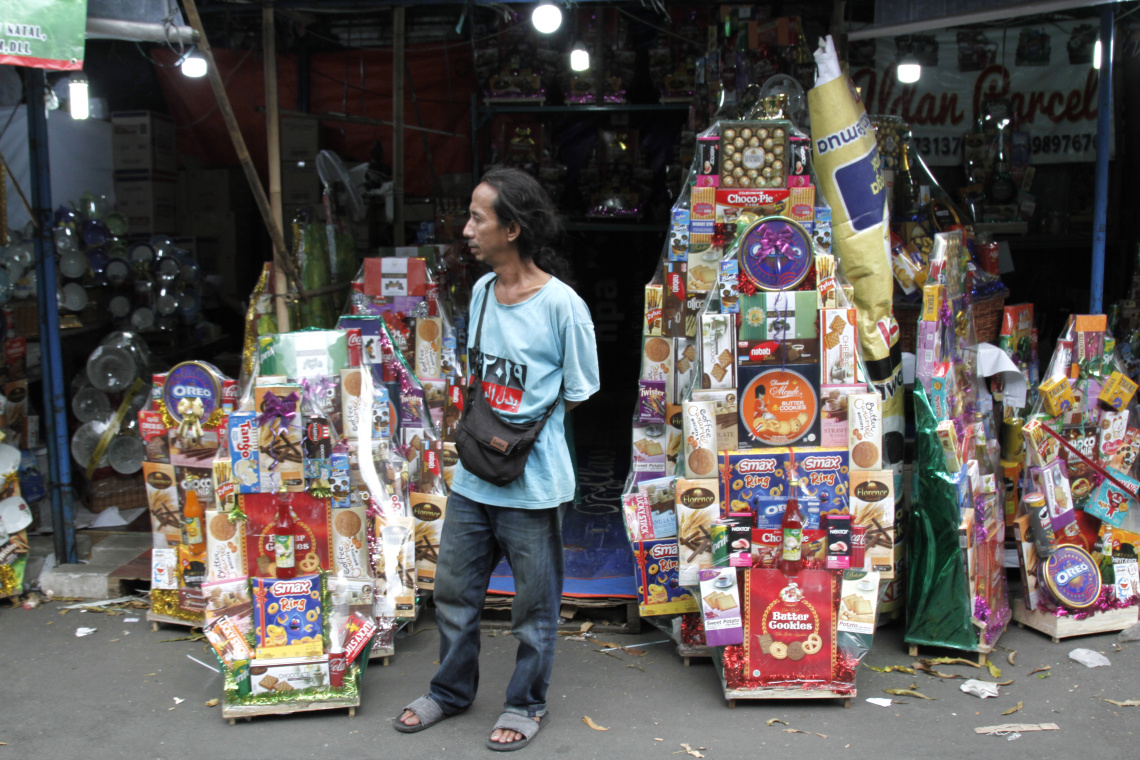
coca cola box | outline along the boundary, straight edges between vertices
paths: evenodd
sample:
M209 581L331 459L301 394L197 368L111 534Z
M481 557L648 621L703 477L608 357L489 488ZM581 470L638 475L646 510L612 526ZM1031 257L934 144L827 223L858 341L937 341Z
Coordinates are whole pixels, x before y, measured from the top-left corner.
M382 317L376 316L352 316L346 315L340 317L337 324L338 329L343 330L359 329L361 342L360 350L361 358L360 364L378 365L383 362L380 344L380 337L382 330ZM350 355L353 348L350 344ZM351 334L349 340L351 344Z

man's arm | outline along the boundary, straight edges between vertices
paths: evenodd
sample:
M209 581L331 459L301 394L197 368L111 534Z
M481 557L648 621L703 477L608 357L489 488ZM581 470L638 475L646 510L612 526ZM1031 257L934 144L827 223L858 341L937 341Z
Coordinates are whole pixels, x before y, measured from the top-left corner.
M582 401L565 401L565 412L570 412L582 403Z

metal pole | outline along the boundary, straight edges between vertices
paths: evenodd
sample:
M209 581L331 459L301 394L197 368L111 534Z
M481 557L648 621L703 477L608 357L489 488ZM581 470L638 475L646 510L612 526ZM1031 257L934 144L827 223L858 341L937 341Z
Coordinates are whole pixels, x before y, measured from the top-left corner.
M1101 62L1098 80L1098 112L1096 142L1096 164L1094 206L1094 227L1089 314L1103 314L1104 272L1108 194L1110 137L1112 118L1114 6L1108 5L1102 8L1099 38L1101 42Z
M393 63L393 103L392 107L393 135L393 206L394 246L403 246L405 242L404 217L404 104L405 82L405 8L399 5L393 11L394 40Z
M66 413L66 386L63 369L58 308L54 241L52 237L52 206L46 111L44 101L46 78L42 69L26 69L25 87L27 108L32 202L37 227L34 238L39 318L42 348L43 400L49 468L53 533L56 561L60 564L73 564L77 562L74 522L74 510Z

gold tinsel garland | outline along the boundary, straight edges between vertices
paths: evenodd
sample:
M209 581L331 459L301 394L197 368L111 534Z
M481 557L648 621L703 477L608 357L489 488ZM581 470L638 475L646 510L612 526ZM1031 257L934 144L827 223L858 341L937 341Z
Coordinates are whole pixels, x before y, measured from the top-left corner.
M179 591L175 589L152 589L150 593L151 603L151 609L153 613L183 621L199 626L204 624L204 614L190 612L181 608L179 604Z
M14 568L10 565L0 565L0 597L15 595L21 591L17 586L17 577Z

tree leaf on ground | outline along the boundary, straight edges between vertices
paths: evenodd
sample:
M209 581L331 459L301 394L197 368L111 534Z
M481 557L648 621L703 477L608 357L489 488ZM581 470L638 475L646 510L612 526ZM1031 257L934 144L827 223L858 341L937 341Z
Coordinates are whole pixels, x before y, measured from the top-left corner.
M1010 679L1005 681L999 682L995 682L1000 686L1006 686L1011 685L1014 683L1014 679Z
M217 706L219 702L219 698L213 698L205 702L205 706L209 707L213 707Z
M877 672L885 673L896 672L902 672L913 675L915 674L915 669L911 667L900 665L892 665L883 667L879 667L868 665L866 667Z
M1010 715L1015 713L1023 709L1023 701L1018 701L1015 707L1009 709L1003 712L1002 715Z
M783 730L785 733L789 733L806 734L815 735L825 739L828 737L823 734L815 732L805 731L793 728L788 728Z
M885 689L884 692L895 696L909 696L927 700L934 700L935 698L928 697L913 689Z
M626 665L626 668L631 668L636 669L644 673L646 671L641 666L635 663L631 664Z
M1044 679L1050 677L1051 674L1046 672L1047 673L1042 673L1038 675L1037 676L1038 679Z
M976 668L982 668L984 666L976 662L962 658L946 657L937 657L939 658L934 658L923 660L926 664L960 664L970 666Z
M580 632L583 633L588 632L595 624L591 621L587 621L582 624L580 628Z
M683 749L671 754L687 754L699 758L704 758L705 756L698 750L704 750L704 747L700 747L695 749L686 743L681 743L680 745Z
M1052 667L1047 665L1045 666L1041 666L1031 671L1026 675L1033 675L1045 671L1050 671Z
M609 728L598 725L593 719L588 716L584 716L582 720L588 727L594 730L599 731L608 731Z
M995 678L1001 678L1002 673L1001 669L991 660L987 660L986 665L990 673L991 677Z
M785 725L789 725L787 722L777 718L773 718L766 721L767 726L771 726L777 723Z
M1097 699L1122 707L1140 707L1140 699L1131 699L1120 701L1105 698L1097 697Z
M1015 666L1015 658L1018 650L1011 650L1007 656L1007 661L1010 666Z

